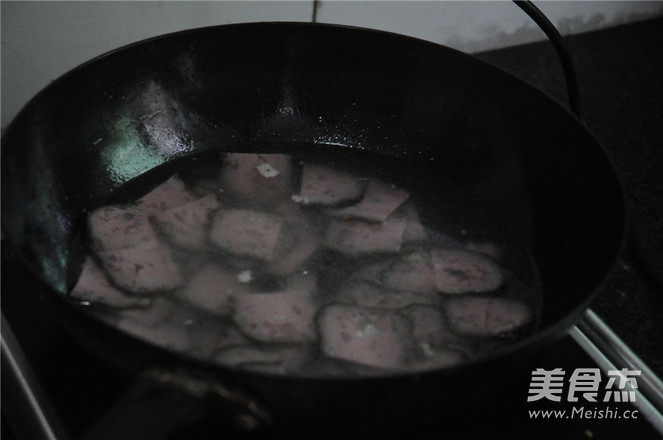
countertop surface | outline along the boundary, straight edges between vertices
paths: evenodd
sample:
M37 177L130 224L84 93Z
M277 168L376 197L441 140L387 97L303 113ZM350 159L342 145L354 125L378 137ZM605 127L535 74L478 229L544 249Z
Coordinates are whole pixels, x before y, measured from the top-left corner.
M629 232L624 252L602 289L592 308L632 349L659 377L663 375L663 84L663 18L564 38L576 68L586 125L607 152L622 180L629 210ZM566 105L566 89L560 62L550 42L542 42L476 54L482 59L516 75Z

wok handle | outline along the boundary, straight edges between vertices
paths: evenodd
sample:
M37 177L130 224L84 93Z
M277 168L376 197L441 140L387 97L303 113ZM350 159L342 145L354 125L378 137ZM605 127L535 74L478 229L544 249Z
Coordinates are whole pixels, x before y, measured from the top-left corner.
M564 74L569 102L572 111L582 123L584 119L577 77L573 61L562 40L562 37L553 24L548 19L531 1L525 0L513 0L513 2L525 12L539 27L546 35L553 45L560 60Z
M149 381L209 402L213 412L219 416L224 415L228 420L230 429L236 432L253 433L264 431L272 427L272 418L269 411L257 399L238 387L231 387L214 377L193 374L185 369L181 370L169 368L161 368L156 367L146 369L142 376Z
M628 369L641 371L641 375L637 377L637 388L632 387L629 381L625 381L629 391L635 391L637 398L634 404L659 433L663 434L663 384L657 376L605 323L589 308L580 320L568 333L598 365L603 371Z
M148 367L129 384L111 406L81 435L80 440L97 440L101 438L132 440L156 439L176 437L180 439L180 434L189 430L195 433L206 431L223 433L231 438L254 438L263 435L271 426L270 416L258 402L240 391L223 386L216 378L173 367Z

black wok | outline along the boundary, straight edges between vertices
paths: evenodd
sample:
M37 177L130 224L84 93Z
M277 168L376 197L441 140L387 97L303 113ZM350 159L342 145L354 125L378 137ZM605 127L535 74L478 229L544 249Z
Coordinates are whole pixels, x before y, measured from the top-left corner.
M271 23L224 26L187 31L138 43L91 61L52 83L26 106L7 131L2 144L2 225L5 239L42 286L37 293L63 324L83 341L124 366L139 369L174 385L189 381L213 384L208 390L228 405L229 411L245 411L256 421L283 431L311 427L322 433L353 424L354 429L385 429L439 419L442 407L470 402L506 381L528 357L565 332L588 306L619 253L624 231L624 205L619 181L604 151L578 120L546 96L513 77L460 52L415 39L381 32L323 25ZM336 148L364 149L408 160L417 166L433 167L461 189L471 191L500 214L531 251L542 277L544 304L541 325L537 333L487 359L458 367L416 374L365 379L300 379L234 371L187 358L129 337L88 316L64 294L78 275L69 270L79 259L77 236L87 212L105 203L124 183L154 168L206 150L249 151L257 146L312 144ZM171 124L159 143L145 131L151 101L165 102L161 110Z

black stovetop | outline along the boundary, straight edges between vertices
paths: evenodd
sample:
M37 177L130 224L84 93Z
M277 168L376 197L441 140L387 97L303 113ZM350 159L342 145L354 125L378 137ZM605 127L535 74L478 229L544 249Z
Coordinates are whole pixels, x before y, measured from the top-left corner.
M565 38L576 63L587 125L608 152L623 180L631 211L632 228L624 255L609 278L592 308L659 376L663 375L663 224L663 86L660 80L663 76L663 18ZM146 401L133 399L136 394L146 394L134 377L114 370L84 351L63 333L39 307L32 296L19 294L25 286L22 274L12 261L3 258L2 308L58 417L73 439L101 438L141 439L220 438L207 430L208 424L196 414L196 402L164 401L152 392L154 408L150 411L145 409ZM535 409L568 409L568 404L559 405L526 403L529 377L523 377L521 382L510 390L456 416L455 423L411 433L413 438L503 438L584 439L661 438L644 419L532 419L528 412ZM558 100L565 102L564 79L556 56L548 41L477 54L481 58L519 76ZM577 368L593 368L597 366L569 336L549 348L537 361L537 366L544 369L563 368L567 373ZM3 410L2 437L13 438ZM160 422L157 430L142 419L151 417ZM631 404L621 403L619 410L633 410ZM132 418L132 410L138 406L141 416ZM184 412L176 410L184 403L190 408ZM11 399L3 394L3 409Z

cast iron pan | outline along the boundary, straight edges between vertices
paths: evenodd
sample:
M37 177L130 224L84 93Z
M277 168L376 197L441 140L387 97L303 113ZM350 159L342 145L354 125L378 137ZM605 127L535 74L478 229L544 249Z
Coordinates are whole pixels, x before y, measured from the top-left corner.
M107 358L170 383L202 383L231 410L246 413L251 427L266 427L270 433L309 429L331 433L350 425L355 433L393 429L441 419L443 408L470 403L506 382L531 355L565 333L588 305L619 253L624 231L624 204L619 181L604 151L576 118L543 94L511 76L465 54L421 40L375 31L327 25L270 23L232 25L191 30L141 42L104 55L68 73L37 95L12 123L2 141L2 225L4 237L42 286L36 293L70 331ZM73 280L67 269L78 258L76 238L87 213L106 202L123 184L155 167L207 150L250 151L257 146L314 144L341 149L363 149L407 160L418 166L433 167L461 189L471 191L499 213L530 250L540 271L545 296L541 327L534 335L487 359L459 367L416 374L366 379L305 379L236 371L202 363L134 339L89 317L64 295ZM144 136L145 102L160 94L170 99L168 143L157 143Z

